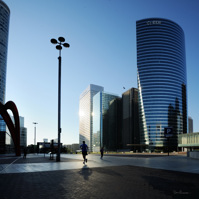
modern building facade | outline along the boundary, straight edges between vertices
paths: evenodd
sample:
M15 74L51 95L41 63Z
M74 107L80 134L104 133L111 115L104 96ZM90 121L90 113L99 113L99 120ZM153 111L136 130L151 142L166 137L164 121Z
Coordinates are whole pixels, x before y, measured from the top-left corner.
M193 120L189 115L188 120L188 133L193 133Z
M9 28L10 10L8 6L2 1L0 0L0 101L3 105L5 102L6 83L6 79L7 61L8 41ZM7 134L6 133L6 125L0 114L0 153L5 153L6 147Z
M104 116L103 121L103 131L105 139L104 145L108 151L117 151L121 149L122 149L122 108L122 98L119 97L114 99L109 103L109 108Z
M23 149L23 147L27 147L27 129L24 125L24 117L19 116L20 122L20 145Z
M22 149L26 147L27 147L27 129L24 125L24 117L20 116L19 115L20 127L20 148ZM11 139L11 149L12 147L14 151L14 144L12 140L12 137ZM11 118L14 124L14 118L12 115ZM8 127L6 131L7 132L9 132Z
M90 84L84 92L80 95L79 106L79 143L82 144L82 141L85 141L89 148L89 150L91 150L92 142L92 137L93 119L92 115L93 113L93 96L97 93L104 90L104 88L103 87L91 84Z
M154 148L165 147L167 144L164 134L164 127L173 127L173 136L171 139L171 145L175 148L177 148L177 134L187 133L187 89L186 70L185 47L185 42L184 33L181 27L173 21L161 18L148 18L136 22L137 44L137 72L139 96L139 106L140 134L141 144Z
M9 27L10 11L7 5L2 1L0 1L0 39L0 102L4 104L5 102L6 83L6 78L7 64L7 60L8 42Z
M199 132L194 133L182 134L178 135L178 145L179 149L181 149L183 151L190 151L194 150L198 151L199 149Z
M122 145L123 149L138 150L139 150L140 146L139 147L140 141L139 127L138 106L138 89L136 88L131 88L122 94Z
M80 144L78 143L74 143L72 144L68 144L64 145L65 149L66 147L67 153L72 153L70 152L74 153L77 153L77 151L81 151L80 148Z
M100 91L102 92L98 92L93 98L93 136L92 151L97 152L101 151L100 150L100 147L105 147L105 150L107 147L107 141L108 137L107 133L108 129L108 113L110 101L111 101L116 98L118 98L118 96L104 92Z

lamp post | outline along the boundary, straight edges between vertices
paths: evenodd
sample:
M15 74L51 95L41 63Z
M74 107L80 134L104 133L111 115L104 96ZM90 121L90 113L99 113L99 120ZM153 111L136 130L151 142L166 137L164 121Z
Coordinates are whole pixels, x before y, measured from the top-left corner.
M59 50L58 65L58 71L59 69L58 74L58 148L56 160L58 162L60 162L60 145L61 123L61 54L62 46L67 47L65 48L69 48L71 46L67 43L63 43L65 42L65 38L61 37L60 38L59 36L58 41L55 39L51 39L51 43L54 44L56 44L56 49Z
M36 124L39 124L35 122L32 123L35 125L34 130L34 153L35 151L36 139Z

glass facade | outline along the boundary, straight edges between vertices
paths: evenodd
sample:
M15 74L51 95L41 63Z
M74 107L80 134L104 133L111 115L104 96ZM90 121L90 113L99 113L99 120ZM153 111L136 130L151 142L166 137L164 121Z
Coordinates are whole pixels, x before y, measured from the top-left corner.
M99 152L100 150L101 143L100 138L100 133L102 130L102 113L101 109L102 105L101 93L100 92L96 94L93 100L93 152Z
M6 81L6 77L7 59L7 55L8 39L9 23L10 11L6 4L4 2L0 1L0 101L1 103L5 103L5 97Z
M98 92L93 98L93 138L92 149L94 152L98 152L100 151L100 147L104 146L104 143L106 143L106 140L107 136L104 131L104 129L108 129L107 122L105 124L104 121L108 121L104 118L109 116L107 116L107 112L109 108L110 101L111 101L119 96L103 92Z
M6 142L6 126L4 121L0 115L0 153L5 153L6 147L5 140Z
M148 18L136 22L137 40L137 67L138 79L139 101L139 116L141 127L140 126L141 134L141 143L153 147L163 147L167 144L164 135L164 127L173 127L173 132L174 136L172 139L172 145L177 146L177 134L187 133L187 103L186 90L187 86L186 73L185 46L184 32L180 26L174 22L170 20L159 18Z
M93 110L93 96L100 91L103 91L104 89L103 87L91 84L88 87L80 96L79 105L79 142L81 145L83 141L85 141L89 148L89 150L93 150L91 149L92 143L92 128L93 120L92 116Z
M122 99L118 97L109 102L109 110L108 108L107 114L104 115L103 120L103 127L104 140L104 144L105 148L109 151L116 151L120 149L122 149Z
M23 147L27 147L27 129L28 128L24 127L24 117L19 116L20 124L20 146ZM14 118L12 116L12 118L14 122Z
M9 25L10 11L7 5L2 1L0 1L0 102L4 104L5 102L6 81L6 77L7 61L7 57L8 39ZM0 148L1 152L5 152L5 147L7 138L6 129L6 125L0 114Z

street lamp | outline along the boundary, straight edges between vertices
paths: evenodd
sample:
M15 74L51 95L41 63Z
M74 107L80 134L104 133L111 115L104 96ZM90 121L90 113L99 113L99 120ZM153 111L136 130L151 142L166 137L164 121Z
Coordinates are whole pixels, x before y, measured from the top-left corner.
M39 124L35 122L32 123L35 125L34 130L34 153L35 151L36 139L36 124Z
M59 36L58 41L55 39L51 39L51 43L54 44L56 44L56 49L59 50L58 65L59 72L58 73L58 148L56 160L58 162L60 162L60 138L61 130L61 126L60 122L61 124L60 118L61 120L61 54L62 46L67 47L65 48L69 48L71 46L67 43L63 43L65 42L65 38L61 37L60 38Z

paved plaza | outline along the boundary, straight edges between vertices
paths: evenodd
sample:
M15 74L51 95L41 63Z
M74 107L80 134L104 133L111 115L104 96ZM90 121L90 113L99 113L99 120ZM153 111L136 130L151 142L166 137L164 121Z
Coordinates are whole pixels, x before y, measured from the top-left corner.
M199 198L199 160L188 158L182 155L161 155L143 154L121 155L106 155L101 160L99 155L88 155L88 163L84 166L81 154L67 154L61 155L61 162L57 162L49 159L49 155L28 155L26 160L21 157L7 156L0 156L0 199L37 198L71 198L90 199L100 198L104 199L135 198L166 198Z

